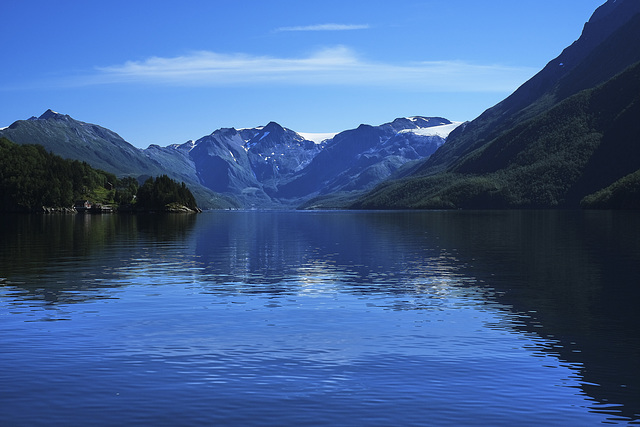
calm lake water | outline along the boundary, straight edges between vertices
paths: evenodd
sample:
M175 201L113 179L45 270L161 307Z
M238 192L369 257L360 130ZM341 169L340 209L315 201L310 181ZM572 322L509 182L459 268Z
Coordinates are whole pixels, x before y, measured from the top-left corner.
M579 426L640 423L640 218L636 212L459 211L451 212L213 212L196 215L150 216L0 216L0 426L146 425L335 425Z

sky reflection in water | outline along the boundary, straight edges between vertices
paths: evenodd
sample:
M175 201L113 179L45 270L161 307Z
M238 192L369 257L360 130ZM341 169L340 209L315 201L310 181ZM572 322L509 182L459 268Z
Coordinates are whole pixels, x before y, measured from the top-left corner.
M12 248L1 250L0 328L7 351L0 358L1 384L16 384L0 396L13 409L0 416L0 421L34 423L93 420L99 413L105 424L122 421L195 424L202 422L265 424L407 424L580 425L632 419L639 409L632 404L638 390L638 372L616 372L612 362L598 360L591 347L607 344L595 329L589 337L574 325L576 311L596 322L608 317L588 306L570 308L571 320L555 310L556 283L551 275L552 294L528 294L531 262L539 263L549 241L533 249L528 229L552 222L556 226L535 233L554 233L554 247L568 237L560 220L519 213L471 216L455 213L359 213L233 212L167 219L139 217L30 219L19 239L7 229L2 230ZM603 280L590 279L588 289L564 297L578 303L602 291ZM574 242L578 255L562 261L562 267L577 271L576 259L591 261L588 247ZM626 388L599 380L627 377ZM637 341L632 336L624 350L637 355ZM631 358L613 355L624 370ZM7 263L12 252L23 254L19 262ZM536 265L536 271L558 271L558 267ZM31 411L19 412L28 405L36 405Z

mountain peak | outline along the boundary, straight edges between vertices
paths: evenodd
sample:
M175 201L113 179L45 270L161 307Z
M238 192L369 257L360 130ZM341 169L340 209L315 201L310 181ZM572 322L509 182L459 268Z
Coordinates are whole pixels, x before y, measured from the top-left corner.
M625 0L609 0L596 9L596 11L592 15L589 21L591 23L598 21L603 18L610 14L614 9L625 3Z
M259 129L253 136L247 143L249 148L259 144L264 147L270 146L277 145L279 140L284 137L284 135L288 133L288 131L276 122L271 121L265 126Z
M280 125L274 121L270 121L262 130L264 132L276 132L281 133L279 132L284 132L285 129Z
M390 125L400 130L406 129L421 128L425 128L446 125L450 125L453 123L447 119L440 117L433 117L414 116L410 117L398 118L391 122Z
M68 115L64 115L56 112L50 109L48 109L37 119L40 120L46 120L50 119L59 120L66 120L70 118Z

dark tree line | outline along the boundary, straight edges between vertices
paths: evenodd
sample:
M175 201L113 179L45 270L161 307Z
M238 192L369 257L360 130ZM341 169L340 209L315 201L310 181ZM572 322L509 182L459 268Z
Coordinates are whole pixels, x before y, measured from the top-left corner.
M184 182L180 184L170 178L166 175L162 175L155 178L148 178L141 187L137 190L137 197L136 208L143 210L161 210L170 204L176 204L185 206L191 209L196 209L197 205L194 197L191 192L186 186Z
M50 207L72 207L75 201L85 199L95 202L119 205L129 205L137 210L163 210L168 204L180 204L192 209L197 207L194 197L184 183L179 184L165 175L155 178L150 178L140 187L135 177L126 177L119 179L113 174L92 168L85 162L64 159L47 151L40 145L19 145L0 137L0 212L31 212L40 210L43 206Z
M115 175L91 168L87 163L74 160L66 160L45 150L41 145L21 145L15 144L4 138L0 138L0 211L34 211L44 206L71 207L76 199L84 198L92 189L105 186L108 182L117 180Z

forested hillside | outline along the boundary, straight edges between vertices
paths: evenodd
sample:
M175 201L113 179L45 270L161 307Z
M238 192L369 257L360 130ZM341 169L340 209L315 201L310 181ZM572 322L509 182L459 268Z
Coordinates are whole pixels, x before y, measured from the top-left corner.
M180 184L165 176L150 178L139 189L136 179L127 177L119 179L113 174L92 168L85 162L64 159L47 151L40 145L21 145L15 144L5 138L0 138L0 212L31 212L42 211L43 207L71 208L76 200L88 200L97 204L127 205L129 210L162 210L168 205L175 204L197 209L195 199L184 183Z
M142 186L138 189L136 205L138 209L149 211L157 211L164 210L173 206L184 206L193 210L197 210L197 205L194 197L183 181L180 185L166 175L162 175L156 178L148 178Z
M13 212L36 211L44 206L53 207L72 207L76 199L87 198L98 189L103 189L107 182L115 182L115 175L94 169L84 162L67 160L47 152L41 145L17 145L4 138L0 138L0 211Z

